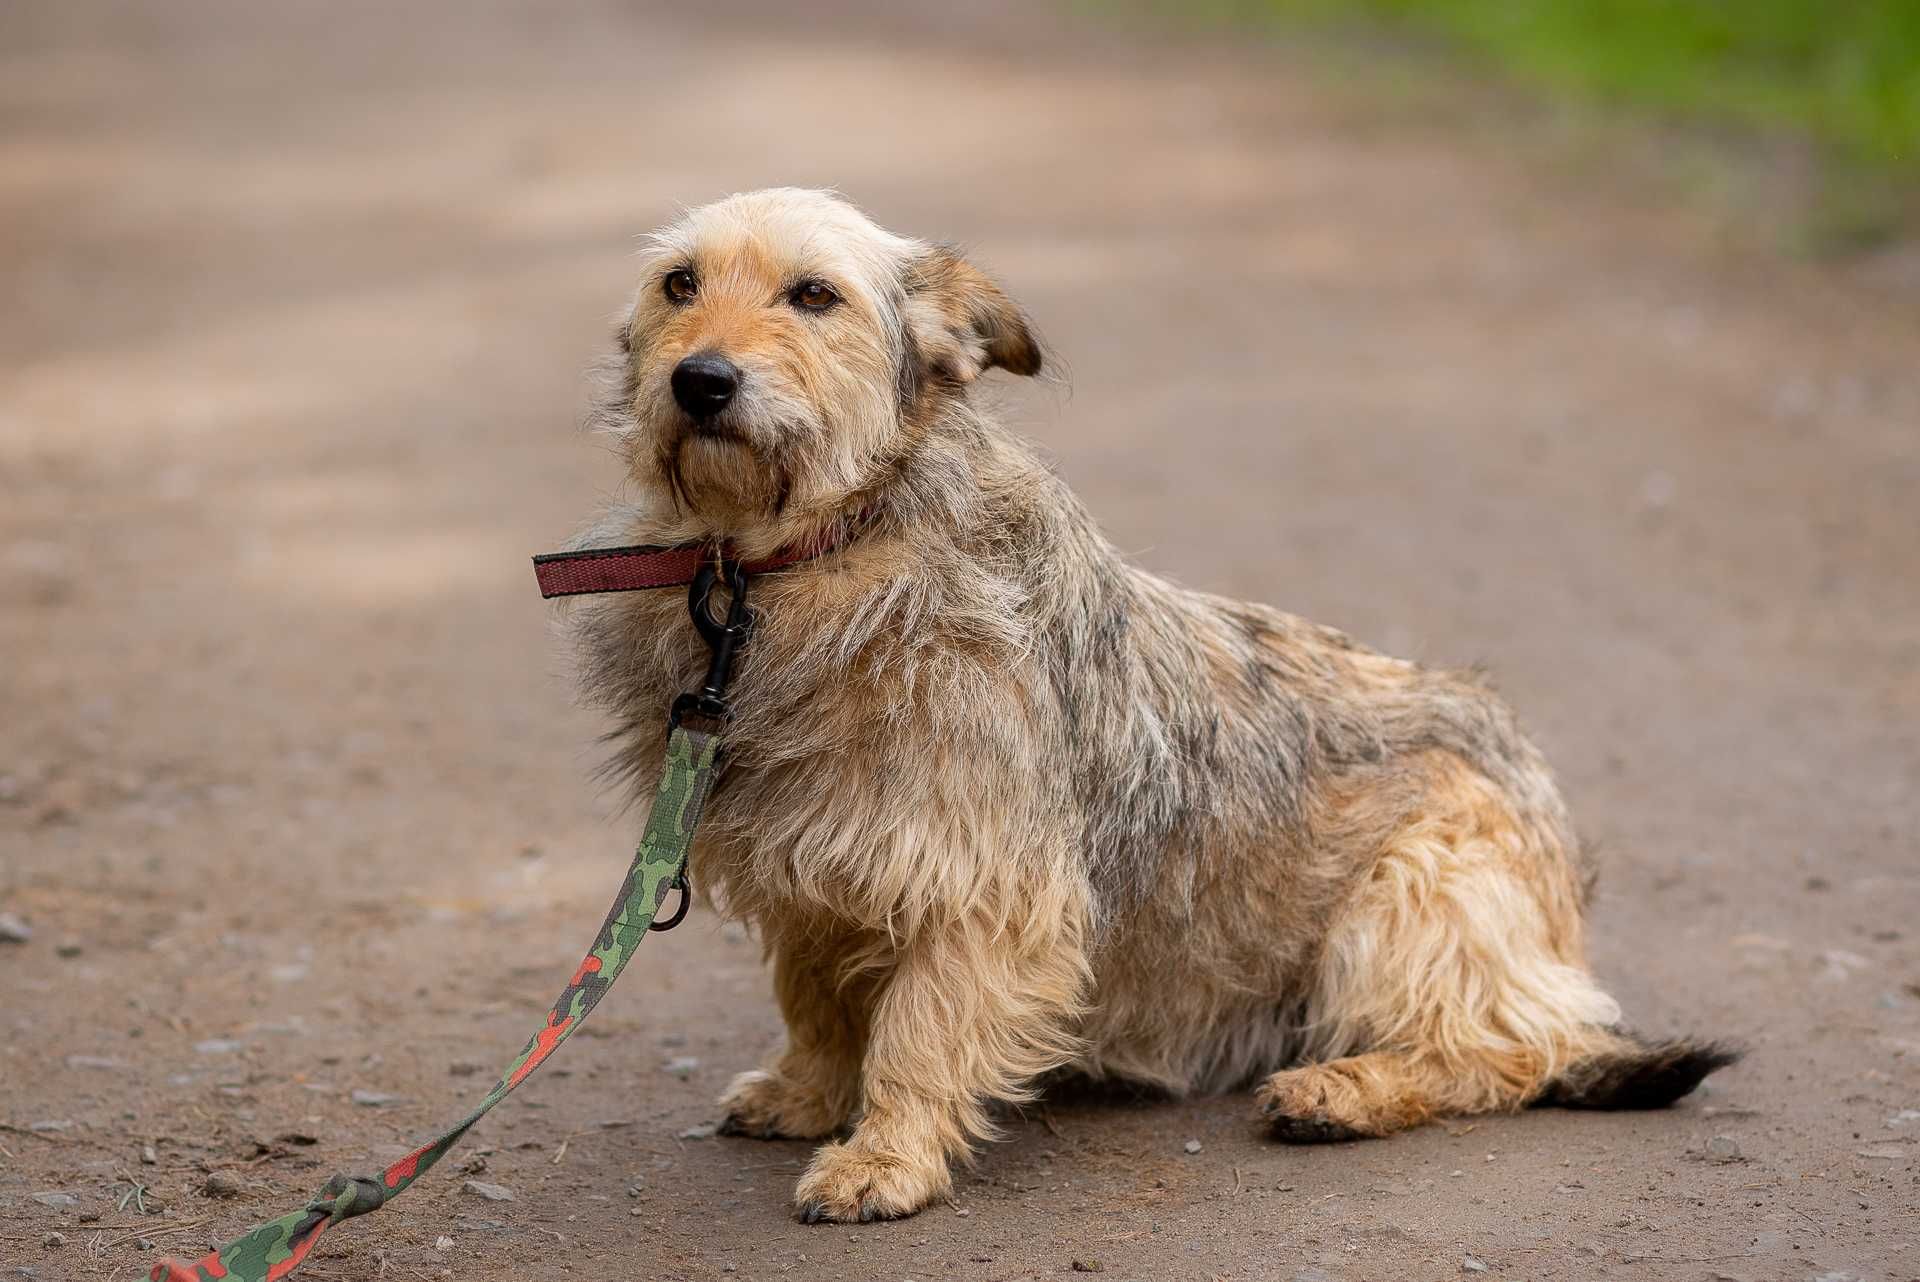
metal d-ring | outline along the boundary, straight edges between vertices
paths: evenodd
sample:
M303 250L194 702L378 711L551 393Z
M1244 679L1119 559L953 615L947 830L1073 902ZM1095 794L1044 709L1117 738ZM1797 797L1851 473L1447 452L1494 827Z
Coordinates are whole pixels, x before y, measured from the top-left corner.
M649 923L648 930L652 932L664 932L672 929L681 923L689 912L691 900L691 890L683 867L674 875L668 889L678 891L679 897L673 912L666 920L656 920Z

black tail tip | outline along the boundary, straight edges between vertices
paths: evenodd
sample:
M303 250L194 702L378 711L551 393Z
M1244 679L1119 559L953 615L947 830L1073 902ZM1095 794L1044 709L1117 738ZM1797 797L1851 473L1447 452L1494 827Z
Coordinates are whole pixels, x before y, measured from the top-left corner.
M1725 1042L1678 1039L1652 1043L1626 1039L1619 1049L1608 1051L1569 1070L1551 1085L1540 1102L1561 1107L1610 1110L1639 1110L1665 1108L1695 1090L1708 1075L1738 1061L1744 1054L1743 1048Z

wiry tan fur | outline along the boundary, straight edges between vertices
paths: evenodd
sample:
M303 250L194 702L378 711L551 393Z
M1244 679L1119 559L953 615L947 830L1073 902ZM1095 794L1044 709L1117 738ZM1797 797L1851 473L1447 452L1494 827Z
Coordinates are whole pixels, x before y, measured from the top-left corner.
M851 1220L911 1213L948 1190L950 1161L992 1130L990 1111L1058 1069L1193 1092L1259 1081L1257 1098L1277 1136L1299 1140L1385 1134L1440 1114L1515 1108L1539 1099L1595 1106L1668 1102L1726 1056L1681 1042L1650 1049L1615 1030L1619 1011L1585 968L1581 915L1588 874L1547 770L1504 706L1474 678L1389 659L1295 616L1185 590L1125 564L1034 451L990 421L969 393L985 369L1037 373L1043 356L1026 318L1001 290L951 250L889 234L832 194L775 189L700 208L652 241L597 421L623 444L639 497L606 512L585 545L730 538L750 557L838 526L852 531L839 551L751 583L757 630L735 676L727 772L708 806L692 869L704 892L762 933L789 1033L784 1049L725 1094L728 1132L827 1139L795 1194L805 1219ZM644 793L663 745L663 710L705 667L679 592L591 600L572 615L588 692L616 716L617 767ZM673 366L692 353L721 353L740 369L740 393L699 432L667 388ZM791 301L803 281L827 284L841 301L821 312ZM698 278L698 294L676 302L661 285L677 269Z

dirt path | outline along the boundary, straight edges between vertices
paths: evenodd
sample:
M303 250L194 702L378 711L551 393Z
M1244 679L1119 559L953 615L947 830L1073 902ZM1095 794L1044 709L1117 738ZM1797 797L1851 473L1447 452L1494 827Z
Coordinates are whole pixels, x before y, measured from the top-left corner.
M802 20L688 18L688 6L546 7L229 6L8 5L0 37L0 905L34 932L0 952L0 1259L11 1278L131 1278L152 1258L130 1236L198 1249L450 1116L536 1020L597 919L634 827L593 792L593 720L575 711L524 557L556 544L616 477L610 459L574 430L585 366L626 290L631 237L686 202L775 181L838 184L896 227L968 241L1030 306L1073 371L1072 392L1008 393L1122 545L1189 583L1279 603L1419 658L1488 664L1557 760L1581 822L1611 853L1596 920L1597 962L1639 1026L1743 1037L1751 1060L1669 1115L1537 1113L1346 1147L1292 1151L1261 1142L1241 1098L1145 1106L1067 1100L1011 1126L946 1206L892 1226L804 1229L785 1210L806 1146L681 1138L778 1028L752 942L702 919L663 940L554 1065L468 1143L513 1203L484 1202L437 1174L395 1211L329 1237L313 1278L1035 1278L1093 1266L1137 1278L1445 1279L1476 1267L1509 1278L1915 1279L1920 1258L1920 333L1912 298L1711 245L1702 225L1438 119L1364 110L1307 59L941 4ZM237 1177L239 1197L202 1197L209 1169ZM159 1214L115 1208L132 1179ZM1704 1160L1719 1135L1741 1159Z

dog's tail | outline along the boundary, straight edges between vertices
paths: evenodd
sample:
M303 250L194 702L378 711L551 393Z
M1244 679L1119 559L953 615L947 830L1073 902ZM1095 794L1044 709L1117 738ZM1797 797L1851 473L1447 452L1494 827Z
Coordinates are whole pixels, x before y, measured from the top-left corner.
M1741 1048L1725 1043L1682 1038L1653 1042L1619 1030L1609 1030L1597 1039L1593 1049L1550 1082L1538 1101L1540 1105L1601 1110L1654 1109L1668 1106L1694 1090L1710 1073L1733 1064L1744 1054Z

